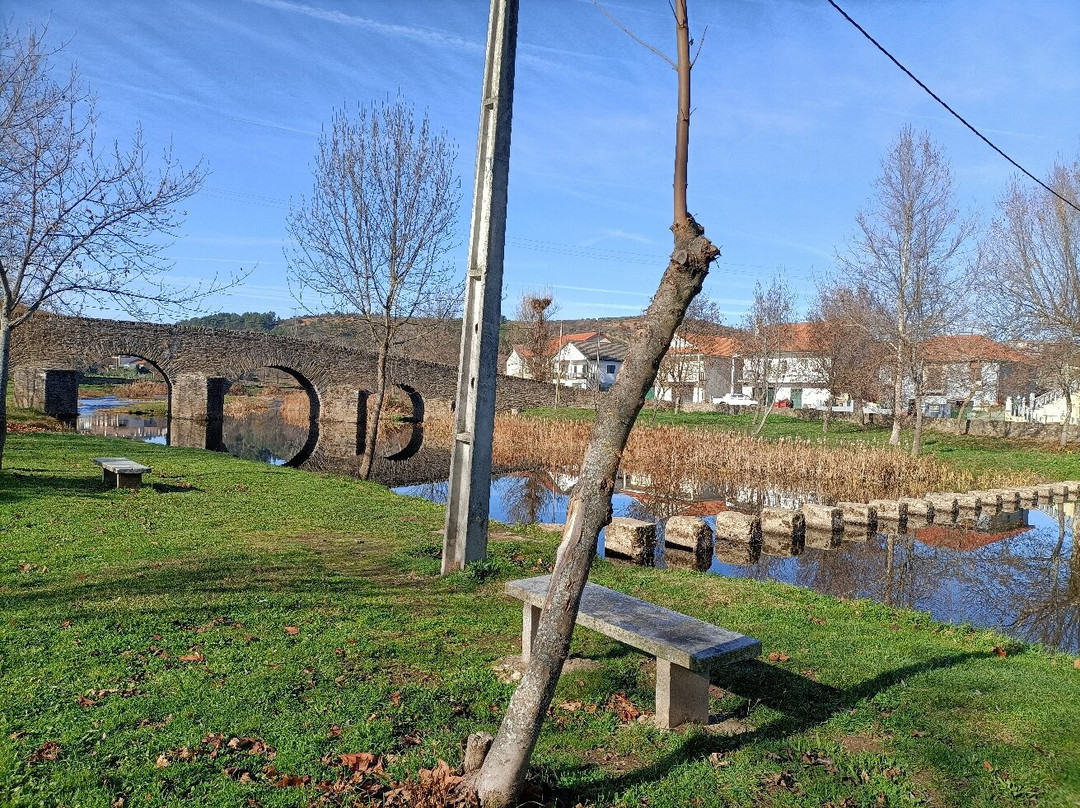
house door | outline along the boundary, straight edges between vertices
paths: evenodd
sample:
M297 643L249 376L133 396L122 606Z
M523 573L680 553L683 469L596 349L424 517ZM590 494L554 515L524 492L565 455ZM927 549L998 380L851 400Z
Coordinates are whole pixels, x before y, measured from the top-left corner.
M802 400L803 390L800 388L793 388L791 395L791 403L793 408L797 409L802 407Z

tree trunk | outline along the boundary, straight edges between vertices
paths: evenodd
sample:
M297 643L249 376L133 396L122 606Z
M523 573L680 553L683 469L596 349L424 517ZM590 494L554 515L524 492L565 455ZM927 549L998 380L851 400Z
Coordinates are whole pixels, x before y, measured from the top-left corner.
M7 393L9 384L10 372L11 325L5 318L0 321L0 469L3 469L3 457L6 444L7 424Z
M961 404L956 420L956 433L961 435L961 425L965 409L972 401L976 391L973 387L968 393Z
M775 398L766 405L762 413L760 422L757 422L752 433L755 437L760 434L769 415L772 411L775 405Z
M891 445L898 446L900 442L901 420L903 413L903 344L898 342L896 362L894 373L894 385L893 418L892 430L889 441Z
M612 493L623 450L635 420L654 381L659 363L691 299L697 294L717 251L693 219L676 229L675 256L686 253L686 264L671 261L642 325L631 340L626 361L611 392L606 396L589 438L579 481L571 500L551 584L537 631L529 666L508 707L502 726L474 785L484 805L505 806L514 800L520 788L544 717L565 661L582 591L595 553L598 533L610 520Z
M389 349L389 342L384 340L379 349L376 362L376 387L374 400L367 415L367 424L364 448L359 471L360 479L369 479L373 465L383 403L388 385L387 376L387 369Z
M827 436L828 432L829 422L832 409L832 403L833 399L831 395L826 400L825 407L822 419L822 423L823 435Z
M1072 399L1069 387L1066 387L1064 391L1065 403L1065 411L1063 416L1062 425L1059 437L1060 446L1065 447L1067 444L1069 432L1069 427L1072 414Z
M625 363L611 391L604 399L589 438L578 483L569 505L566 523L527 670L509 704L501 728L473 785L484 806L506 806L516 799L567 654L581 596L596 549L599 530L610 522L612 494L623 450L663 358L691 300L697 295L718 251L686 210L686 167L690 109L690 64L686 0L676 0L679 95L675 164L674 251L645 317L630 342Z
M921 439L923 427L922 394L917 394L915 398L915 419L913 441L911 451L911 457L917 458L921 448Z

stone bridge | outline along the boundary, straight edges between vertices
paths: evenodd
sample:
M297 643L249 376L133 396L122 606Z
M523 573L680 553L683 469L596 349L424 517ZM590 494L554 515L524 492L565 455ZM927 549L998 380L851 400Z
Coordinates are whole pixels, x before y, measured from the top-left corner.
M339 345L266 334L39 314L14 332L11 364L16 403L65 419L76 417L79 373L87 367L120 355L141 357L165 377L169 395L169 444L222 450L223 398L232 381L267 367L290 374L308 395L310 418L308 441L290 465L320 468L346 467L363 453L367 402L375 383L375 354ZM389 376L413 404L412 437L388 460L404 460L416 454L422 446L424 413L433 405L448 409L455 396L457 369L448 365L394 356L390 361ZM503 410L555 404L552 385L500 375L497 381L497 408ZM559 392L562 404L592 404L591 394L565 389Z

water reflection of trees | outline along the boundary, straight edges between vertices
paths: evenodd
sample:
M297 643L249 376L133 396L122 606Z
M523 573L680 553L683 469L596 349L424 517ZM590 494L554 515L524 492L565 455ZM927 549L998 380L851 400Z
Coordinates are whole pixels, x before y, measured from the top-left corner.
M272 408L248 413L240 417L225 417L223 424L223 439L230 453L239 457L267 462L284 463L294 457L304 446L308 436L308 427L286 423L276 408Z
M513 473L502 478L499 489L505 506L508 521L513 524L530 524L538 522L555 521L554 515L557 488L554 477L546 472L523 471Z
M865 597L897 607L912 608L931 612L936 618L997 627L1020 639L1074 651L1080 647L1080 554L1076 554L1070 523L1059 509L1056 524L1040 524L1030 530L1005 536L970 550L924 544L911 535L878 535L864 542L845 542L835 550L807 549L787 575L763 555L757 577L779 578L838 597Z

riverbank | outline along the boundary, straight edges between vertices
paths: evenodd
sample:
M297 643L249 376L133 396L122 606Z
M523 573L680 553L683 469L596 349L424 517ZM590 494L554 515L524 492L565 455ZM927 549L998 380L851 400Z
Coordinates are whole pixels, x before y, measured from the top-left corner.
M538 532L496 531L488 560L467 573L437 577L442 508L351 479L302 472L205 452L60 433L10 434L0 485L0 700L0 801L6 804L301 805L364 802L343 764L366 752L382 758L387 780L400 780L443 759L458 764L461 740L477 728L494 732L513 686L501 682L491 666L519 651L520 604L501 595L504 580L545 572L553 559L556 539ZM647 658L586 630L576 632L572 652L600 664L565 674L532 763L537 797L567 805L905 805L1078 805L1080 795L1080 673L1072 658L866 601L842 601L780 584L598 564L593 580L762 639L764 659L714 676L715 731L659 732L634 715L652 710L654 668ZM128 455L154 468L139 491L105 491L91 456Z

